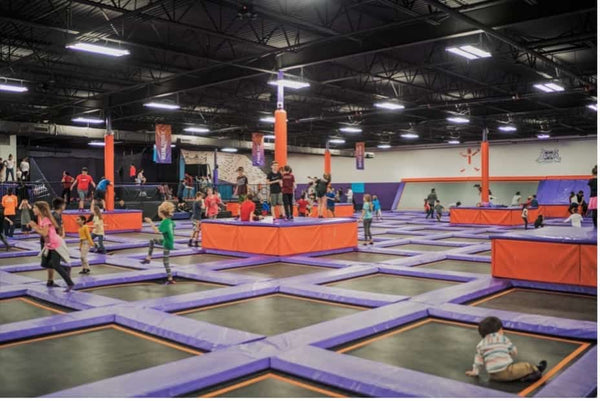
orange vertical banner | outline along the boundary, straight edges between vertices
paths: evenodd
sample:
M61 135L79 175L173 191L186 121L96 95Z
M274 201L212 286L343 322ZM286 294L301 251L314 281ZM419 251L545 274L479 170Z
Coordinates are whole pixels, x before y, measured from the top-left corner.
M481 180L481 202L489 202L489 141L482 141L481 146L481 171L482 175Z
M275 134L275 159L279 164L280 168L287 164L287 115L286 111L282 109L279 109L274 112L275 122L274 130Z
M324 155L324 173L329 174L331 174L331 154L329 150L330 149L326 149Z
M110 211L114 209L114 137L111 132L104 136L104 140L105 144L104 149L104 175L107 180L109 180L112 185L108 185L106 191L105 202L106 210Z

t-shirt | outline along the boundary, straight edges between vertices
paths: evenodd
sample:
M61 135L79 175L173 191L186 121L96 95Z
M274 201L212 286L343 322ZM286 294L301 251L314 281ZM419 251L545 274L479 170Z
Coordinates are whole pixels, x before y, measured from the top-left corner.
M244 175L237 177L236 183L237 187L237 195L243 195L247 194L247 187L248 181L247 176Z
M282 193L287 194L293 194L294 188L295 179L294 175L290 173L291 174L283 174L282 177Z
M316 190L317 194L322 196L323 195L326 193L328 185L329 185L330 181L327 181L323 179L319 179L316 183Z
M532 199L530 205L531 207L536 208L534 207L539 207L539 203L537 199Z
M267 181L269 182L273 181L282 180L282 174L278 172L274 174L272 171L267 174ZM269 185L269 186L271 194L274 194L281 193L281 186L278 181L274 183L270 184Z
M348 203L352 203L353 201L353 191L350 189L349 188L346 195L347 197L347 201Z
M135 166L130 166L129 175L131 177L135 177L136 175L136 170Z
M4 209L4 215L7 216L12 216L16 215L16 209L18 205L18 200L16 196L14 195L6 195L2 197L2 205Z
M167 218L162 220L158 228L159 232L161 232L163 236L163 248L169 250L174 250L174 231L175 223L169 218Z
M9 169L13 169L14 167L14 160L8 160L8 159L4 162L6 163L6 167Z
M335 205L335 193L334 191L330 191L326 193L327 203L327 207L329 208L333 208Z
M96 189L100 191L106 191L108 185L110 185L110 181L107 179L102 179L97 185Z
M68 175L69 176L64 176L63 180L64 180L63 184L63 188L65 189L69 189L71 186L74 180L74 179L72 176Z
M250 221L251 216L252 214L255 210L255 206L254 202L247 200L246 200L241 204L240 211L240 220L243 221Z
M577 201L577 197L578 196L574 195L569 198L571 199L569 199L571 204L575 203L579 203Z
M95 214L92 220L93 224L93 228L92 232L97 235L104 235L104 221L97 216Z
M217 215L219 211L218 204L218 198L215 194L208 196L205 199L205 206L207 211L207 215L209 216L213 216Z
M505 335L496 332L489 334L478 343L476 347L476 353L474 359L473 370L479 373L485 366L485 370L489 373L494 373L504 371L513 361L512 356L517 355L517 349Z
M88 242L90 246L93 246L94 244L90 234L89 227L85 224L79 228L78 231L79 235L80 243L81 244Z
M195 220L200 220L202 219L203 201L201 200L197 200L199 201L194 201L192 207L192 219Z
M590 197L597 197L597 178L593 178L588 181L588 185L590 188Z
M431 205L435 204L435 200L436 202L438 200L437 195L438 194L431 192L427 197L427 202Z
M434 206L434 210L439 214L441 214L444 208L443 205L439 204L438 204Z
M363 211L365 212L364 217L364 219L372 219L372 204L369 202L364 202L363 205Z
M94 181L93 180L92 176L88 174L84 175L85 174L80 174L76 177L77 185L77 190L83 191L87 191L89 188L90 183Z
M375 199L372 201L374 210L377 211L381 209L381 207L379 199Z
M47 248L51 250L57 249L61 244L61 239L58 235L54 226L49 218L45 217L38 220L38 225L42 228L48 227L49 229L48 235L44 237L44 243Z
M571 225L574 227L581 227L581 223L583 219L583 218L580 214L576 213L572 214L563 222L571 222Z
M305 199L301 199L297 201L298 207L298 213L306 214L307 210L308 201L305 200Z
M20 170L23 172L28 172L30 168L30 166L28 162L24 161L23 160L20 164Z
M521 195L514 195L511 201L511 205L519 205L521 200Z

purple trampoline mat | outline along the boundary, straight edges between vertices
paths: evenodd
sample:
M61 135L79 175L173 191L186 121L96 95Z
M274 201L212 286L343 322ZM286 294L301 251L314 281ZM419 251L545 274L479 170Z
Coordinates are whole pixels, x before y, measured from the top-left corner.
M207 354L128 373L111 373L102 380L76 386L69 383L53 396L172 397L196 392L269 369L276 369L287 374L354 394L370 396L471 397L510 397L512 393L467 382L462 376L449 378L418 371L415 366L394 366L394 361L375 361L323 349L357 340L429 317L474 324L491 312L500 317L508 328L536 334L597 340L596 323L577 319L576 315L548 316L525 301L523 311L502 310L502 305L467 305L479 299L518 287L532 287L555 293L559 291L595 295L595 291L576 287L491 279L489 275L489 257L473 252L488 252L487 235L522 235L525 231L499 230L494 227L456 227L445 224L435 227L422 219L422 213L385 213L377 236L386 239L385 245L435 246L434 251L409 252L370 246L357 251L278 258L247 255L220 255L197 253L186 247L171 253L172 268L178 283L173 286L164 286L165 273L159 248L151 265L138 265L134 258L90 254L93 264L109 260L114 271L82 277L76 274L79 268L73 268L76 287L90 290L63 293L61 288L48 289L40 281L10 271L36 268L41 260L36 256L0 258L0 299L28 297L77 312L37 317L0 325L0 341L9 341L114 323L161 339L211 351ZM580 397L588 395L596 388L595 347L574 358L533 396L552 395L551 387L562 396ZM410 282L438 282L449 284L408 295L399 291L398 279ZM145 229L143 235L122 232L124 239L146 242L148 233ZM251 312L236 306L263 299L277 300L271 305L253 303ZM37 255L37 237L26 243L30 251L20 254ZM370 289L342 288L341 282L361 284L370 284ZM418 244L408 244L403 235L415 236ZM466 246L442 247L433 244L462 243ZM470 362L473 345L469 343L466 359ZM78 265L77 252L73 249L72 264ZM181 310L190 312L179 315L166 313ZM183 221L177 227L189 227ZM0 388L0 396L9 394ZM110 249L117 245L106 242ZM383 287L393 288L388 294ZM111 290L117 294L100 293Z

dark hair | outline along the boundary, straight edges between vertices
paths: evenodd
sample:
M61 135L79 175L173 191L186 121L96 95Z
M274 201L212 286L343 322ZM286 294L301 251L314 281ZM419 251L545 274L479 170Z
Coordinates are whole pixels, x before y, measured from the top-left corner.
M82 171L86 171L87 172L88 171L87 167L84 167L80 170Z
M87 217L83 215L79 215L78 218L78 220L80 220L84 221L84 224L87 220Z
M287 165L283 167L283 169L286 173L287 172L291 173L292 171L291 167L288 165Z
M7 195L13 195L13 188L8 188L7 191Z
M60 208L65 205L65 202L63 198L61 198L57 197L52 200L52 206L55 210Z
M495 333L502 329L502 322L498 317L490 316L485 318L479 323L478 327L478 331L481 337L483 338L490 334Z
M249 193L249 194L246 195L246 200L251 201L253 201L253 195Z
M435 188L432 188L431 191L434 192L435 192Z
M461 206L462 204L459 200L457 203L456 201L456 206Z
M520 195L520 191L518 191L517 190L516 195Z
M535 194L533 194L532 197L535 198L538 196Z
M592 170L592 174L594 175L597 175L597 166L596 164Z

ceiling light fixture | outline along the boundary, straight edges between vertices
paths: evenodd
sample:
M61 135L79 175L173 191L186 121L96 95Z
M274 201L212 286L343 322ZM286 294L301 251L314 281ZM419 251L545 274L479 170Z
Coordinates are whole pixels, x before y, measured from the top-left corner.
M143 104L145 107L152 108L162 109L173 110L180 109L180 106L176 104L170 103L151 102Z
M586 108L588 108L594 111L597 111L597 104L590 104L586 106L588 107Z
M468 123L471 121L467 118L459 117L449 117L448 116L447 121L455 123Z
M88 143L89 146L100 147L104 147L105 145L105 143L100 141L92 141Z
M491 53L485 51L470 45L464 45L466 46L454 47L444 49L448 52L461 56L470 60L478 59L483 58L488 58L492 56Z
M556 92L561 92L565 90L565 88L561 86L551 82L549 83L538 84L532 85L536 88L547 93Z
M278 80L268 81L268 84L276 86L281 86L292 89L300 89L305 88L310 86L309 82L296 81L285 79L280 79Z
M78 118L73 118L72 121L78 123L96 124L100 124L104 123L104 120L98 118L84 117L76 117Z
M499 130L503 132L513 132L517 131L517 128L513 126L507 125L503 126L499 126L498 129Z
M226 147L221 149L222 152L231 153L235 153L239 150L238 149L230 147Z
M415 133L405 133L401 134L401 137L407 139L414 139L419 138L419 135Z
M377 145L377 147L380 149L387 149L391 148L391 144L387 143L382 143Z
M374 104L374 106L380 108L390 110L400 110L405 108L406 107L402 105L397 103L389 102L379 102Z
M345 139L341 138L332 138L327 142L334 144L344 144L346 142Z
M263 136L264 139L273 140L275 139L275 135L271 134L268 134Z
M185 133L186 132L199 133L207 133L211 131L207 128L201 127L187 127L189 128L184 128Z
M349 133L361 133L362 131L362 129L361 128L353 127L343 127L339 129L340 132Z
M65 47L74 50L82 51L99 54L116 57L120 57L125 56L130 54L129 50L123 49L115 48L93 44L85 42L79 42L72 44L68 45Z
M539 133L541 134L537 134L537 138L540 139L546 139L550 138L550 135L548 134Z
M19 93L27 92L28 88L24 86L20 85L15 85L11 84L4 82L6 83L0 83L0 91L12 92Z
M275 123L275 118L273 116L269 116L267 117L261 117L259 121L267 123Z
M449 144L459 144L461 143L459 139L451 139L446 142Z

